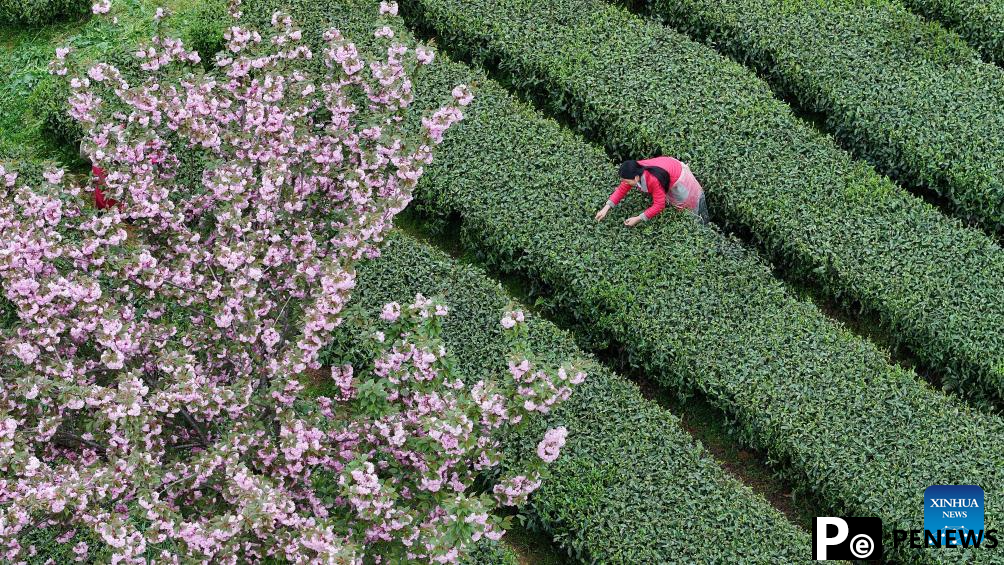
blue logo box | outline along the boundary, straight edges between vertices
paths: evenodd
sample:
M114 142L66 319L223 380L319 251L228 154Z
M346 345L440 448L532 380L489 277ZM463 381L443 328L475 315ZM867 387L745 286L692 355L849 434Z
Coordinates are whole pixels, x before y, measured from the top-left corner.
M940 536L942 547L953 547L961 544L959 539L964 536L975 541L980 540L985 524L985 493L981 487L974 485L937 485L928 487L925 491L925 529L935 536ZM950 534L945 530L956 530Z

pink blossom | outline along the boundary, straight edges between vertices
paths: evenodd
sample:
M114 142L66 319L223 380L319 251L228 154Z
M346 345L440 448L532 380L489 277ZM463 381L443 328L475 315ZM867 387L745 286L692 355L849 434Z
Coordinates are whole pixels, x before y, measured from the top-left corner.
M234 319L232 314L229 312L220 312L214 316L214 321L217 327L224 328L228 328L232 323Z
M537 445L537 454L545 463L552 463L557 459L560 453L560 448L564 446L567 435L567 430L564 426L556 428L550 429L545 433L545 438Z
M506 312L501 321L501 325L508 330L525 321L525 317L522 311L516 310L517 311Z
M380 14L398 15L398 6L397 2L393 2L381 1L379 9Z
M98 0L92 7L92 12L99 15L102 14L106 14L110 11L111 7L111 0Z
M275 329L270 327L264 330L261 337L262 341L268 349L272 349L280 340L280 335Z
M13 353L25 364L32 364L38 356L39 352L37 348L30 344L21 342L15 345Z
M452 95L461 106L468 106L473 99L473 94L470 89L470 88L465 85L458 85L452 90Z
M401 313L400 305L396 302L386 304L385 307L384 305L380 318L386 321L392 322L396 321L399 317Z
M530 494L538 488L542 483L539 477L532 479L522 475L519 475L502 481L494 487L493 492L502 505L511 506L520 504L525 501Z
M72 550L75 555L75 561L83 561L86 559L88 552L88 543L81 541L74 545Z
M62 180L65 173L64 169L60 168L56 169L51 169L44 172L43 176L47 182L56 185L60 184Z
M435 53L432 49L421 45L415 48L416 58L420 64L427 65L433 62L435 57Z

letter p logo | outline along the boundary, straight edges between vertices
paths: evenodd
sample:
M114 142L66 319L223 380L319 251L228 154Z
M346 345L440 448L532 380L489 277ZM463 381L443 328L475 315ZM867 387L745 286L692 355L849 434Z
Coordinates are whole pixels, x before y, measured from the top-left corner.
M813 560L870 560L881 559L883 551L881 519L873 517L815 517L812 533Z
M813 537L814 559L819 560L828 560L827 551L828 547L838 545L844 542L847 538L849 534L849 528L846 521L842 518L836 517L816 517L814 521ZM834 531L830 526L836 526L834 535L828 535L828 531Z

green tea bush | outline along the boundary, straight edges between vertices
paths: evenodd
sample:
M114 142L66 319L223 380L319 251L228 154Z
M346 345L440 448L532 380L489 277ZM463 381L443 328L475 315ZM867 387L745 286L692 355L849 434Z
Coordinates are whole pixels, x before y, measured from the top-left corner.
M807 110L825 116L825 127L853 152L874 164L879 170L910 185L929 188L940 194L957 215L1004 235L1004 110L1004 70L984 62L957 36L912 14L900 5L883 0L765 0L645 0L649 12L692 37L703 40L769 77L772 84Z
M535 97L551 112L568 117L581 131L601 141L618 157L637 157L663 153L677 156L688 163L707 191L712 218L751 235L788 273L823 289L824 294L853 310L868 311L895 343L907 346L923 364L940 371L947 386L974 397L1000 398L1004 393L1004 262L1003 250L983 233L960 225L850 156L798 118L750 71L671 30L595 0L556 0L545 7L527 0L408 0L414 20L437 30L446 48L497 67L503 81ZM606 186L588 198L580 180L569 187L585 207L599 207L613 182L613 174L602 179Z
M83 15L87 12L91 5L91 0L0 0L0 26L7 25L21 25L34 26L46 24L59 19Z
M180 15L182 20L179 26L181 30L181 38L188 47L197 51L207 66L213 64L214 55L224 47L224 40L223 35L226 27L231 20L227 11L228 4L221 0L210 0L199 4L191 10Z
M42 80L29 95L30 110L41 122L41 132L52 142L59 145L67 145L76 146L83 136L83 132L79 125L69 116L67 101L70 94L69 88L65 85L53 80Z
M518 557L514 550L500 542L492 542L487 540L478 543L463 561L464 565L519 565Z
M685 561L705 563L779 563L801 561L809 552L808 537L758 496L721 469L711 456L683 429L677 418L642 396L637 387L580 352L569 334L543 319L531 316L529 324L531 342L542 364L578 360L589 375L559 410L509 440L505 452L515 461L524 456L534 457L535 433L564 424L571 432L561 458L553 464L551 476L529 501L533 523L543 528L574 557L584 562L619 563L663 563ZM444 325L443 339L460 364L461 374L481 377L506 373L505 354L498 314L512 306L512 298L477 268L455 262L442 253L405 235L388 239L381 258L366 263L358 271L358 284L352 298L358 307L371 310L387 302L404 300L420 292L427 296L441 295L451 308Z
M903 0L903 4L915 12L928 18L939 21L963 37L968 43L981 52L986 59L1004 66L1004 4L998 1L964 0Z

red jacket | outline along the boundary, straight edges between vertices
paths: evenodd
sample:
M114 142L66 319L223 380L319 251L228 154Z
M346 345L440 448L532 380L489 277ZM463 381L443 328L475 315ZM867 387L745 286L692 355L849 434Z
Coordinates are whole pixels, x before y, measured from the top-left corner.
M94 194L96 207L100 210L106 209L116 205L118 201L114 199L105 197L101 188L104 185L107 174L103 169L97 166L92 166L92 174L94 177L95 190Z
M678 182L683 170L683 164L678 160L672 157L663 156L637 161L644 167L660 167L668 173L670 187L663 187L656 177L647 171L643 171L644 188L640 182L637 186L638 190L646 191L652 196L653 204L642 214L648 219L652 219L664 210L666 202L666 190ZM631 188L627 183L622 181L609 199L610 203L617 205L624 198Z

